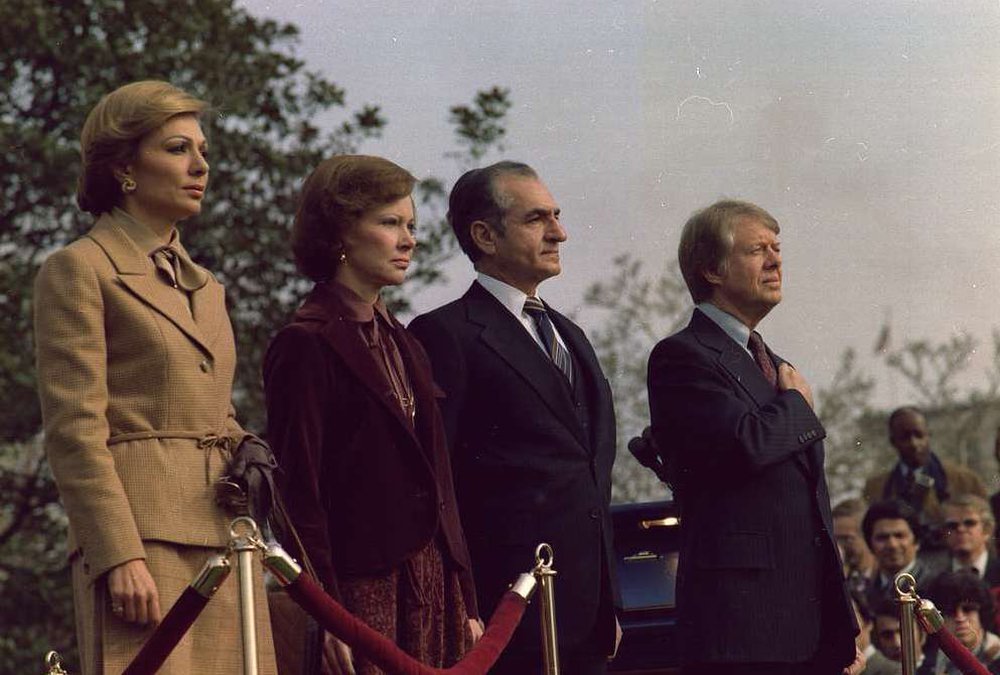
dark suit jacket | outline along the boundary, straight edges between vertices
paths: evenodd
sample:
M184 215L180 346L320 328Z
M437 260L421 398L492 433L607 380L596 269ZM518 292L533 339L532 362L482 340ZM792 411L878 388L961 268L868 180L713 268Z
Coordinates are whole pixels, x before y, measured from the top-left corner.
M991 549L988 553L985 568L982 572L982 579L988 588L995 588L1000 587L1000 559ZM942 563L936 571L938 573L952 570L953 558L949 555L944 558Z
M846 666L853 660L856 625L841 574L841 564L832 535L829 499L823 469L823 427L803 397L796 391L777 392L764 377L754 360L708 317L696 310L688 327L658 344L650 355L648 377L652 430L659 446L666 451L676 471L675 495L680 502L681 543L677 590L680 629L679 640L685 662L806 662L822 645Z
M416 399L415 427L411 427L391 393L391 385L377 367L355 324L344 319L345 308L335 294L317 285L290 323L275 336L265 357L264 376L268 415L268 438L281 464L280 487L290 514L322 582L335 593L337 575L368 575L388 571L424 547L440 531L452 563L459 569L468 616L478 617L468 553L457 510L446 438L426 353L393 317L393 335L402 356Z
M614 570L610 513L610 475L615 453L615 426L611 392L593 350L580 328L550 308L551 319L577 361L577 373L587 393L588 418L580 419L563 376L515 317L476 282L462 298L415 319L408 328L423 342L433 365L435 379L447 395L441 404L453 456L457 492L475 570L481 608L488 616L509 584L533 567L535 546L543 541L553 545L557 575L555 583L560 647L571 648L592 637L602 601L608 610L598 633L610 643L613 633ZM515 636L513 649L539 650L537 611L528 611Z
M950 569L950 560L948 556L939 551L927 553L922 550L917 556L912 567L908 573L912 575L916 581L918 593L925 591L929 583L941 573ZM872 607L879 601L896 599L894 579L887 579L883 581L882 575L877 570L870 580L868 590L868 601Z
M987 561L986 568L983 574L983 579L988 587L993 588L1000 586L1000 561L994 553L989 552Z

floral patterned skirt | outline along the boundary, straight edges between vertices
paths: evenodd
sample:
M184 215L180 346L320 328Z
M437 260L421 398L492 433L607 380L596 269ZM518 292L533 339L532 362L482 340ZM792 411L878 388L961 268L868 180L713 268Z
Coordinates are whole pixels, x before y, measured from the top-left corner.
M457 575L444 560L440 543L436 538L418 553L387 574L374 576L344 576L337 578L341 597L346 608L373 628L394 641L399 647L422 663L434 667L449 667L461 659L470 645L466 611ZM354 653L357 675L382 675L383 671Z

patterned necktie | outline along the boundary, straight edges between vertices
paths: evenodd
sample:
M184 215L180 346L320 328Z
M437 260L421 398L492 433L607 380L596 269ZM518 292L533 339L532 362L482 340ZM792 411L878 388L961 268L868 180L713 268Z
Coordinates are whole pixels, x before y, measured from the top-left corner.
M151 255L155 266L164 276L169 284L174 287L190 293L198 290L205 286L208 280L208 275L196 265L174 245L165 245L153 251Z
M773 362L768 354L764 343L759 333L752 331L749 340L749 348L752 353L754 358L767 380L773 387L777 388L777 372Z
M543 303L536 297L530 296L525 299L524 311L531 316L537 327L544 346L549 356L571 385L573 384L573 369L571 357L568 351L556 338L554 328Z
M169 246L165 246L156 250L153 254L153 258L155 266L165 276L168 281L174 288L178 288L178 278L180 277L179 258L175 249Z

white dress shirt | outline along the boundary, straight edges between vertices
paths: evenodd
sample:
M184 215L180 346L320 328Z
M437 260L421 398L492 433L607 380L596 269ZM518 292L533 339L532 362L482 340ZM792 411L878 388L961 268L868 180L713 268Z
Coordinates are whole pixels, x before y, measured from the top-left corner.
M479 271L476 281L481 285L505 307L521 324L547 356L547 352L534 320L523 308L528 295L516 288ZM555 325L553 324L553 331L558 342L571 353Z
M972 561L972 566L980 578L983 579L988 560L988 551L984 550L976 559ZM968 567L960 563L956 558L952 557L951 564L951 571L955 572L968 569Z
M701 311L724 331L735 342L743 348L746 353L753 357L748 345L751 332L751 329L735 317L720 309L707 301L696 304L696 308Z

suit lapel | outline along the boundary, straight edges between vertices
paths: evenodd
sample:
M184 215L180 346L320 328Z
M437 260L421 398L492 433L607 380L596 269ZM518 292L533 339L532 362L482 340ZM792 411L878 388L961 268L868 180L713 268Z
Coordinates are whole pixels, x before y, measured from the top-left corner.
M345 318L335 296L317 287L296 314L297 319L323 320L324 324L319 333L341 358L342 362L369 391L374 398L385 408L387 413L401 425L419 446L413 426L405 415L393 394L392 387L376 364L368 346L359 335L356 323ZM411 376L411 382L416 397L416 386ZM408 368L409 364L404 354L404 363ZM404 346L398 345L402 354Z
M213 348L222 332L222 330L228 321L228 315L226 310L225 291L221 284L210 278L207 284L191 294L191 312L198 327L207 342L208 348Z
M191 299L190 312L210 349L214 347L217 341L223 333L223 328L229 325L229 318L226 307L225 290L222 284L217 282L212 275L208 273L208 282L199 289L191 293ZM182 244L177 245L188 255Z
M590 444L576 416L571 398L562 375L520 322L487 291L475 281L465 296L469 320L483 327L480 337L484 344L501 358L533 389L552 412L574 435L584 448L589 448Z
M691 321L692 328L700 341L707 346L720 353L719 363L754 401L759 408L771 403L776 394L775 390L767 379L754 359L714 322L703 313L696 309ZM814 443L807 450L795 454L795 461L811 480L815 480L822 468L819 443ZM777 367L785 361L772 353L768 347L768 352Z
M155 268L147 256L140 251L113 217L109 214L103 214L88 235L105 251L118 273L118 280L131 292L153 309L167 318L211 356L213 342L196 322L180 293L157 278ZM211 279L195 296L201 295L207 306L213 293L221 295L222 287ZM206 309L202 311L207 315L214 314ZM215 323L220 323L217 317Z
M770 403L776 392L751 356L743 349L713 321L697 308L692 317L691 326L699 341L719 354L719 363L751 398L760 407Z

